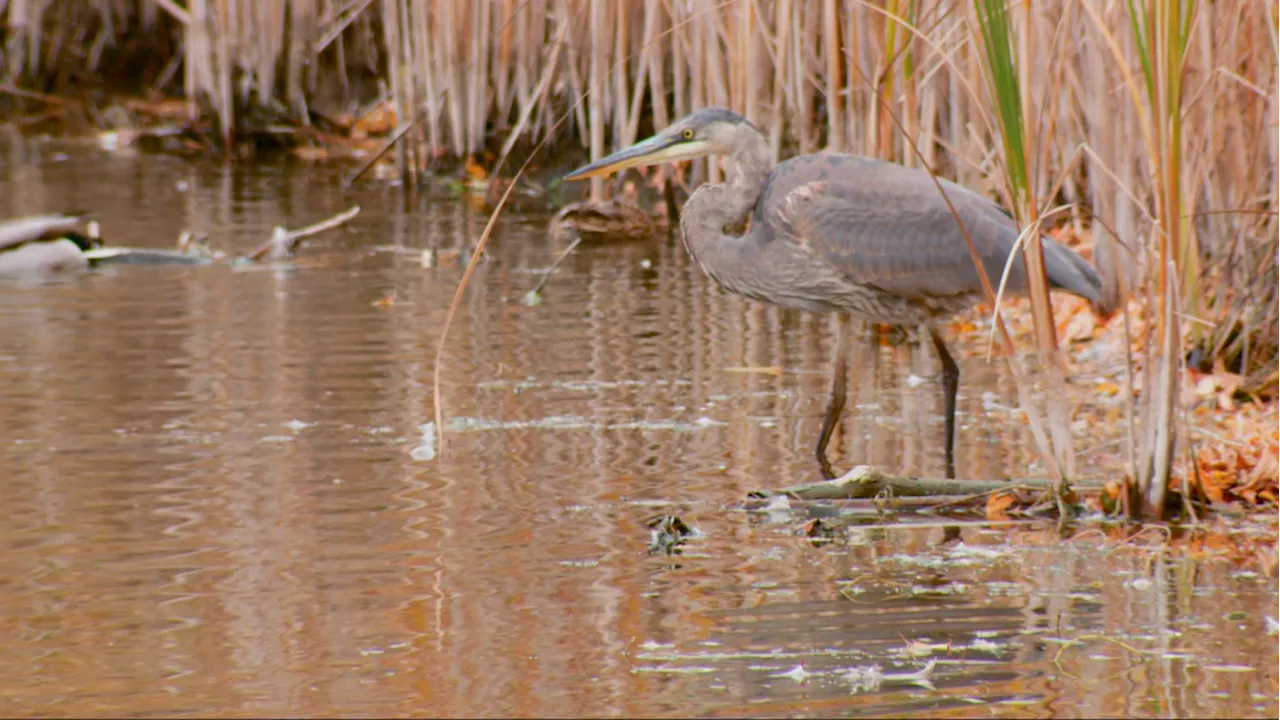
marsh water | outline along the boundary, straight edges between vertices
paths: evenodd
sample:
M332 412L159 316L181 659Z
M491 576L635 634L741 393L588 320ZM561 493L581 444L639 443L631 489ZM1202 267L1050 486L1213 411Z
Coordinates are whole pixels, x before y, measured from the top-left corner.
M802 533L805 515L744 504L750 491L817 479L811 449L824 409L832 331L826 320L746 302L718 291L670 238L585 247L556 273L538 307L520 303L563 245L548 236L546 203L529 196L505 214L458 310L442 360L443 439L432 421L436 343L462 269L448 254L477 240L488 213L465 199L407 192L380 180L341 190L342 167L288 161L227 166L154 155L111 154L79 144L6 137L0 151L0 216L68 209L94 210L109 243L168 248L183 228L207 232L214 248L245 254L281 225L299 228L359 203L363 212L347 226L308 240L295 262L267 267L116 267L43 281L0 281L0 581L0 714L7 716L880 716L1273 716L1277 715L1276 580L1215 551L1168 557L1147 544L1118 550L1099 530L1061 534L1049 525L965 523L949 543L942 518L921 515L862 526L833 542L813 543ZM941 475L942 419L936 360L916 345L862 341L850 356L852 397L833 457L838 468L866 462L922 475ZM958 473L967 479L1042 474L1006 370L983 360L976 340L962 342ZM1116 424L1117 407L1097 404L1087 377L1073 383L1085 476L1105 480L1121 465L1116 437L1087 430ZM650 519L674 513L696 531L679 555L649 554ZM422 249L443 250L433 268L422 266Z

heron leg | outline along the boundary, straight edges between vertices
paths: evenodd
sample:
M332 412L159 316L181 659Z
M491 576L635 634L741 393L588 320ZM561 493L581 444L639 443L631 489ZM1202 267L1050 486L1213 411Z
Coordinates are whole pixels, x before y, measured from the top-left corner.
M849 335L846 316L837 315L837 340L834 355L832 383L826 412L820 435L815 450L815 456L819 463L823 478L827 480L833 479L835 475L826 454L826 449L845 406L847 381L847 358Z
M944 411L945 453L946 475L947 479L954 479L955 475L954 450L955 414L958 388L959 370L948 350L943 338L933 326L929 325L928 330L942 366L942 378L944 393Z

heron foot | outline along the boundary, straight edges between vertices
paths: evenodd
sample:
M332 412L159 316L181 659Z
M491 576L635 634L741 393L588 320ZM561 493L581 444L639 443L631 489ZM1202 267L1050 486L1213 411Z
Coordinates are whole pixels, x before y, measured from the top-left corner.
M820 473L823 481L829 481L835 479L837 476L832 467L829 461L820 449L817 457L820 467Z

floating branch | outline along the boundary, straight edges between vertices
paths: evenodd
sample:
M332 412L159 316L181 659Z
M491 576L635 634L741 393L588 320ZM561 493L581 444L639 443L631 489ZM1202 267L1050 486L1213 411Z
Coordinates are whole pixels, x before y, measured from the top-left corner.
M252 261L261 261L264 257L270 260L283 260L291 256L299 243L305 238L342 225L354 218L360 211L360 207L356 205L345 211L320 222L292 231L280 226L276 227L270 240L246 257Z

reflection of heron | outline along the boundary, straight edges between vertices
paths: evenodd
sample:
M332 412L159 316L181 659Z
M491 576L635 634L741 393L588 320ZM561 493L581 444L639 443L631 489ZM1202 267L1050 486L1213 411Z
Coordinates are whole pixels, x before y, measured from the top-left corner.
M770 152L762 132L733 112L707 108L690 115L651 138L569 173L566 179L580 179L635 167L712 155L731 155L734 167L727 183L701 185L686 201L680 222L686 248L705 273L728 291L779 305L817 312L836 312L890 325L926 325L941 362L945 401L945 453L948 477L954 475L954 415L959 372L933 322L982 298L982 286L963 232L931 177L925 172L877 160L841 154L818 154L793 158L770 170ZM1020 233L1017 226L994 202L944 179L940 181L972 241L990 279L997 282ZM1097 303L1100 299L1100 280L1092 267L1076 254L1046 237L1041 245L1049 284ZM825 450L845 402L847 332L842 316L839 328L831 395L815 453L825 478L833 475ZM1021 254L1016 252L1006 289L1023 291L1027 284ZM740 236L725 229L749 225Z

